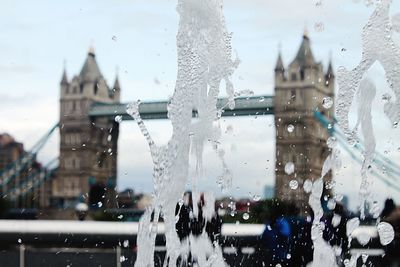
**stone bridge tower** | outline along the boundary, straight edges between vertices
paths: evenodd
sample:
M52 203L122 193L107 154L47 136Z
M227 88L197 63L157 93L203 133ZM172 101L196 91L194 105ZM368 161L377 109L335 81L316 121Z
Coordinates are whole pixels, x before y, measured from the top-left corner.
M329 136L328 132L314 116L314 111L319 111L329 118L333 119L334 107L325 108L322 101L334 98L334 75L331 62L325 72L322 63L315 61L307 33L305 33L296 56L286 69L284 65L280 53L275 68L275 105L276 147L276 178L275 193L278 199L296 202L303 213L308 205L308 194L303 191L303 183L307 179L312 181L320 177L323 163L329 152L326 142ZM325 177L325 181L330 181L332 177L330 173ZM291 173L290 168L292 162L295 170ZM288 167L289 172L285 171L285 166ZM299 186L296 188L296 181Z
M119 131L118 123L107 118L92 119L88 116L91 105L97 102L104 103L120 103L120 90L118 76L115 80L114 86L110 88L99 69L93 48L90 48L86 60L79 75L75 76L69 82L65 69L60 84L60 138L59 169L56 179L53 180L51 201L54 207L72 208L79 199L94 203L102 202L97 206L115 207L115 191L117 172L117 143ZM97 191L102 197L89 201L89 194L91 190Z

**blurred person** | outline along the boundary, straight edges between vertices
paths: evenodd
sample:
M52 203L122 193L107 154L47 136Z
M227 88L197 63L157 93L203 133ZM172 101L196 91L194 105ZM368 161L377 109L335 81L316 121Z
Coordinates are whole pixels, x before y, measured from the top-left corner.
M385 219L387 217L392 214L393 211L395 211L396 207L394 200L390 198L386 199L385 202L384 207L380 215L381 219Z
M311 238L311 229L312 223L311 217L306 217L300 216L300 212L298 208L294 203L290 203L288 207L287 215L287 219L290 225L291 229L291 236L290 253L289 266L305 267L308 263L312 261L313 249L313 244Z
M264 231L262 235L262 240L264 245L267 250L265 262L271 266L276 266L279 264L282 266L289 266L290 260L291 245L292 237L291 238L292 230L288 220L284 216L284 211L281 207L280 203L276 203L271 210L271 216L270 220L266 222Z

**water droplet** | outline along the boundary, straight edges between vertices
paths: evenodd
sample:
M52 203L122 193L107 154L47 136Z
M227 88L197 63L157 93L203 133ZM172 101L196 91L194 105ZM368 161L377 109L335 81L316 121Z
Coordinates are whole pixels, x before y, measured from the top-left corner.
M291 254L289 252L286 257L288 259L292 258L291 257Z
M376 201L374 201L371 208L370 207L370 212L375 219L378 218L381 213L382 210L381 209L380 204Z
M253 196L253 200L256 201L260 201L261 200L261 196L257 194L254 194Z
M228 125L226 129L226 133L228 134L232 134L233 132L233 126L232 125Z
M382 95L382 100L385 102L390 102L391 98L391 95L387 93L386 93Z
M285 173L289 175L293 173L295 169L294 163L292 162L287 162L285 165L284 169Z
M364 246L369 243L369 242L371 238L369 234L365 232L362 232L357 235L357 241L363 246Z
M290 134L291 133L293 132L295 127L293 126L295 125L290 124L287 126L287 130Z
M117 37L115 36L116 35L112 36L112 40L114 41L117 41Z
M325 97L322 102L323 107L326 109L328 109L332 107L333 105L333 99L330 97Z
M343 200L343 195L342 194L339 194L335 195L335 200L340 202L341 201Z
M228 108L232 110L235 108L235 101L232 99L230 99L228 103Z
M359 218L355 217L357 218L355 218L348 220L347 224L346 225L346 230L347 236L350 236L356 228L358 228L360 224L360 222Z
M259 100L259 102L264 102L265 101L265 97L260 97Z
M292 180L289 182L289 186L292 190L296 190L298 187L298 181L296 180Z
M304 181L303 188L306 193L310 193L312 189L313 184L311 180L308 179Z
M128 258L124 256L120 256L120 262L126 262L124 261L128 260Z
M324 24L322 22L318 22L314 24L314 28L316 32L320 32L324 31Z
M369 255L365 254L363 254L361 255L363 263L366 263L367 260Z
M115 120L114 118L115 122L121 123L122 121L122 116L120 115L115 116Z
M18 239L18 243L22 244L20 243L22 243L22 240L20 239Z
M333 199L329 199L329 202L328 200L327 205L328 209L333 210L335 209L336 205L336 201Z
M390 244L394 238L395 232L394 234L394 230L391 224L384 222L380 222L377 227L378 233L379 233L379 237L381 244L385 246L386 245Z
M103 206L102 202L99 202L97 203L98 207L102 207Z
M129 246L129 240L124 240L123 244L123 248L124 246L125 248Z
M244 220L248 220L249 218L249 214L248 213L244 213L242 216Z
M334 248L335 255L338 257L340 257L342 254L342 248L337 246L332 247Z
M332 218L332 225L333 227L337 227L340 223L341 219L341 216L335 213Z
M331 137L328 138L327 142L327 146L330 148L334 148L336 145L337 141L336 137L331 136Z
M253 91L249 89L244 89L246 90L242 90L238 92L235 92L234 95L236 97L250 97L254 95L254 92Z
M335 181L330 181L326 183L325 188L326 189L332 189L334 187L335 183Z

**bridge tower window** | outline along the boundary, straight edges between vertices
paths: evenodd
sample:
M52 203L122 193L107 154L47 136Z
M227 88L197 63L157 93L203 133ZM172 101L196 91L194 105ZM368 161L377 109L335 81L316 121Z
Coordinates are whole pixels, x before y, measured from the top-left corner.
M94 95L97 95L98 90L98 86L99 88L97 81L94 85Z

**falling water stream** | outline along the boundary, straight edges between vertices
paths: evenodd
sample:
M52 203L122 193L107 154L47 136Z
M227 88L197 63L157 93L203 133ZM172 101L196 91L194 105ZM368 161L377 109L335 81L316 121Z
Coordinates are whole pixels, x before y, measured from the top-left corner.
M400 50L397 44L393 41L392 36L393 31L400 31L396 16L391 20L389 13L392 0L376 0L375 9L368 22L363 28L362 37L363 48L362 59L358 65L349 72L345 67L339 67L338 74L339 94L337 98L336 115L338 124L346 136L350 144L354 144L358 141L357 130L360 125L365 147L363 155L364 159L361 169L361 183L359 192L360 200L360 218L365 219L367 202L372 203L369 170L373 161L376 144L372 121L371 106L376 94L376 88L374 82L364 77L366 73L375 62L379 62L384 69L388 83L395 96L395 102L388 100L384 107L384 112L396 128L400 120L400 72L398 68L400 61ZM322 237L324 226L321 222L323 212L320 200L323 192L323 179L329 170L337 169L339 158L339 149L334 146L331 154L325 161L320 178L314 182L310 196L309 203L315 215L312 228L312 237L314 245L314 258L312 266L337 266L335 258L335 251ZM386 245L390 243L394 237L393 227L389 223L381 222L377 226L381 244ZM358 101L358 118L354 129L350 129L349 122L349 113L354 101ZM354 231L360 224L360 219L355 217L347 222L347 234L350 242ZM359 255L352 255L351 259L347 259L343 262L346 267L355 266ZM365 264L368 255L361 255Z
M180 17L177 39L178 63L177 79L174 93L168 106L168 115L173 127L172 137L166 145L160 146L154 142L139 114L140 101L129 104L127 110L137 123L149 146L153 163L154 197L152 205L147 209L140 222L138 237L138 254L135 266L154 266L155 239L160 218L164 220L167 254L163 266L175 266L179 257L187 257L189 253L198 259L199 266L225 266L221 250L217 244L212 244L205 233L197 237L190 236L188 242L180 242L175 229L176 218L175 213L176 205L183 195L189 174L189 159L191 151L195 156L197 175L201 174L203 149L206 142L211 142L219 156L223 167L218 182L222 188L229 189L232 175L223 158L224 153L218 146L220 131L218 122L221 112L216 106L221 82L224 82L229 101L228 107L233 109L235 93L230 78L240 61L232 59L231 34L227 31L224 18L222 0L178 0L177 11ZM360 190L362 219L365 213L363 203L367 200L369 189L368 168L372 160L375 149L375 138L373 134L370 105L375 96L375 87L372 81L362 79L364 74L375 61L379 61L385 69L387 78L396 98L395 102L388 102L383 109L394 125L398 124L400 117L400 76L397 68L400 62L400 50L391 38L392 27L389 17L390 0L376 1L376 8L363 32L363 59L357 67L350 71L342 67L338 70L339 95L336 109L338 124L344 131L350 143L355 143L357 128L360 124L366 147L361 173L362 181ZM335 250L321 237L325 226L320 222L323 215L321 200L324 184L324 177L329 171L340 167L340 153L334 142L330 141L331 154L325 161L320 178L304 186L305 190L310 193L309 203L315 215L312 228L312 239L314 243L314 259L310 266L336 267ZM360 102L359 109L359 118L355 129L350 129L348 116L355 95ZM377 228L384 238L383 243L390 243L393 230L390 225L380 223ZM349 221L347 229L350 239L352 230L359 225L359 219ZM197 110L198 117L193 121L192 110ZM353 258L344 263L349 266L355 262ZM293 172L289 165L285 171ZM195 198L197 188L193 188ZM209 213L214 211L211 207Z
M177 36L178 66L177 79L174 93L168 106L168 116L172 124L173 130L172 136L166 146L159 146L154 142L140 117L139 110L140 102L131 103L126 110L133 117L139 126L149 145L154 166L153 178L154 182L154 200L152 205L145 213L140 222L138 237L138 256L135 266L154 266L154 251L158 222L161 215L164 220L167 252L164 266L175 266L178 258L187 256L190 252L193 257L197 258L199 266L224 266L221 249L216 245L212 245L206 234L196 237L190 236L190 247L187 242L180 242L175 229L176 220L175 215L176 204L183 195L189 174L189 157L191 152L196 156L198 173L201 173L203 147L208 140L216 144L220 135L218 122L221 112L216 106L221 82L224 82L229 101L229 107L234 108L234 92L230 77L238 64L238 60L232 60L231 35L226 29L221 0L178 0L177 11L180 17L179 28ZM221 156L223 171L219 181L224 188L229 187L231 175L223 159L223 153L219 151ZM193 121L192 110L197 110L198 117ZM218 152L219 148L215 145L214 147Z

